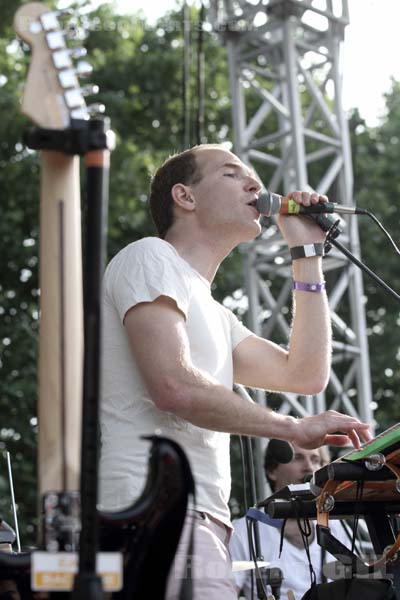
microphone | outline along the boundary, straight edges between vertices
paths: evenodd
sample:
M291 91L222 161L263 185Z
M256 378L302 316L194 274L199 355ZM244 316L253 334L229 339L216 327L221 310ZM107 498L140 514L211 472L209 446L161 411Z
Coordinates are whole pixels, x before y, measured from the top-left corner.
M276 567L266 568L264 567L262 570L264 585L270 585L273 597L277 600L280 600L281 595L280 594L281 590L281 586L284 579L283 573L281 569Z
M367 214L364 209L353 207L349 207L330 202L322 202L309 206L304 206L297 203L291 198L267 191L260 194L256 202L256 209L264 216L270 217L278 214L295 215L303 214L308 215L326 213L351 214Z
M285 464L289 463L293 460L294 456L294 451L292 445L288 442L283 440L275 439L271 439L268 444L265 456L265 463L272 461L281 464Z
M321 486L316 485L315 481L314 474L310 473L306 475L305 475L303 479L304 484L305 483L309 483L310 488L310 492L315 496L319 496L322 490Z

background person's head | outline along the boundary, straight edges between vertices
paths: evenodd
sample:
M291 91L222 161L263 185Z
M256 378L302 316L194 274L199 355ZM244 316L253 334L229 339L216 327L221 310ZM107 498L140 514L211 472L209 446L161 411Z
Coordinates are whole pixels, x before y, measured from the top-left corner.
M330 462L330 458L329 453L326 447L309 450L301 448L295 444L292 444L294 454L293 458L290 462L284 463L280 462L280 453L275 450L274 445L270 442L266 449L264 457L264 471L269 484L273 492L278 490L290 484L303 483L307 477L317 470Z

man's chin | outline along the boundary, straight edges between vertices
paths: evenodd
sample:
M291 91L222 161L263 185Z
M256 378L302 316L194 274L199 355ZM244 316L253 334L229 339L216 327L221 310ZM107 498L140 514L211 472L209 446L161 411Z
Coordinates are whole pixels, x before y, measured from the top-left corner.
M243 242L247 242L251 241L255 239L261 234L262 230L262 228L259 221L254 221L251 227L246 228L246 239L243 239Z

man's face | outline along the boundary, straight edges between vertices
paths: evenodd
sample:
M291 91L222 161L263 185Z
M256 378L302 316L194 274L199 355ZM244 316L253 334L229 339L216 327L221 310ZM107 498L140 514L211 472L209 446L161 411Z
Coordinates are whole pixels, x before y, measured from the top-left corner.
M310 475L315 471L323 466L321 457L318 449L310 450L303 449L293 444L294 452L294 458L290 463L284 464L280 464L272 471L268 471L268 475L275 485L275 490L279 490L287 485L295 483L303 483L305 476Z
M255 238L260 232L259 213L254 205L261 187L258 181L248 167L241 162L238 157L229 151L217 148L205 148L196 151L196 160L202 176L200 182L191 186L196 203L196 213L200 227L219 234L230 233L237 236L239 241L244 241Z

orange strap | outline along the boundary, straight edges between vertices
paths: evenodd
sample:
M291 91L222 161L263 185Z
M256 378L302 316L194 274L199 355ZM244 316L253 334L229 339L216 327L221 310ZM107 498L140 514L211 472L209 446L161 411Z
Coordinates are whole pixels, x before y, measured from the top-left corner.
M332 480L328 480L325 484L320 494L317 499L316 506L317 504L317 523L322 526L329 527L329 511L325 510L325 504L329 496L333 497L334 493L339 485L339 481Z
M316 501L317 511L317 523L322 526L329 527L329 512L326 508L326 503L329 496L333 497L338 488L344 486L340 484L347 483L333 480L328 480L325 484L321 492ZM400 548L400 534L399 534L393 544L388 548L378 560L365 564L371 569L376 570L383 566L394 557ZM392 463L388 462L384 465L390 469L398 481L400 481L400 468Z

